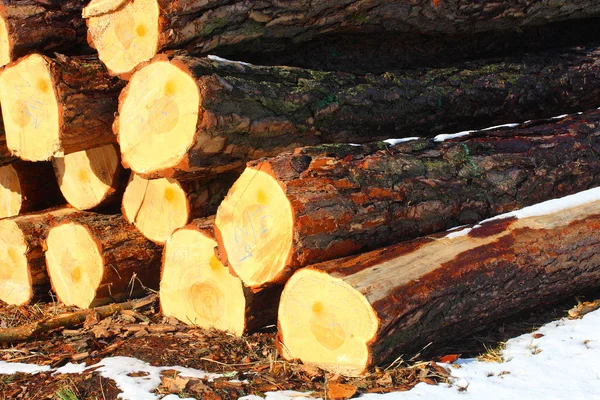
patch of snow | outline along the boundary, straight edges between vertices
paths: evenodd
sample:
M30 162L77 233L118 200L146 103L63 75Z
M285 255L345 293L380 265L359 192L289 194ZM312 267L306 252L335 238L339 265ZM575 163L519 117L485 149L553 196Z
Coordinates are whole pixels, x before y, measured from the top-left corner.
M15 363L0 361L0 374L7 375L18 373L36 374L41 372L45 372L51 370L51 366L40 366L33 364L19 363Z
M85 363L76 364L70 363L68 363L62 367L58 368L52 375L61 374L82 373L86 370L87 367Z
M391 145L395 145L401 143L412 141L420 139L420 137L408 137L406 138L394 139L390 139L384 140L384 142Z
M307 397L313 392L308 392L304 393L295 391L287 390L288 391L269 392L265 392L264 400L312 400L317 398L311 397ZM252 395L241 397L237 400L262 400L263 398L258 396Z
M490 127L485 128L480 130L481 131L487 131L495 129L507 127L510 128L515 127L519 125L519 123L508 123L506 124L498 125Z
M466 131L464 131L456 133L450 134L442 134L435 136L433 140L437 142L444 142L444 141L469 135L476 131L470 130Z
M252 64L244 62L231 60L227 59L214 55L208 55L207 58L213 61L215 61L225 63L230 63L237 64L245 66L252 66Z

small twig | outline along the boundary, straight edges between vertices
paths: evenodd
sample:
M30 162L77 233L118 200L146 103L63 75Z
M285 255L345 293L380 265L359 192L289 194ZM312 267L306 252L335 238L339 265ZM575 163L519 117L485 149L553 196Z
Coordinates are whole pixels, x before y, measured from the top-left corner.
M219 365L230 367L237 366L246 366L258 364L260 362L242 363L235 363L229 364L210 359L211 358L202 357L199 359L206 361L218 364Z

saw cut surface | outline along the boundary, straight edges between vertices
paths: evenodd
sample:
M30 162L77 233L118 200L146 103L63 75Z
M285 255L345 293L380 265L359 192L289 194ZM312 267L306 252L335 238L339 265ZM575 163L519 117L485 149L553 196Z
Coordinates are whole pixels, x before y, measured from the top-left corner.
M122 204L123 214L127 220L135 225L145 237L157 243L164 243L175 230L187 224L189 217L189 205L184 191L176 180L164 178L148 180L133 174L124 194Z
M158 61L150 64L135 73L127 87L125 99L121 100L118 136L124 165L139 173L151 173L177 165L192 145L194 140L198 115L200 97L197 85L190 75L167 61Z
M218 209L215 224L219 231L227 253L228 262L235 272L247 286L259 286L274 279L284 268L291 250L293 230L293 216L291 206L281 186L271 175L263 171L247 168L231 188L227 196Z
M287 359L299 358L304 362L346 375L360 375L369 363L368 343L373 339L378 327L378 319L374 311L363 295L341 280L315 270L303 269L294 274L287 283L281 297L278 321Z
M76 223L63 223L51 229L48 236L46 257L49 276L54 290L61 301L67 305L73 305L83 308L88 308L94 299L104 271L104 264L99 245L84 226Z
M0 218L4 218L19 215L22 205L23 200L22 198L20 181L16 170L11 165L0 167Z
M20 59L17 63L6 67L0 75L0 98L6 134L7 145L14 155L29 161L41 161L48 160L60 151L59 130L59 118L57 97L47 61L40 55L34 54Z
M102 15L116 10L128 2L128 0L91 0L88 4L82 11L82 18L88 18Z
M87 210L98 206L113 191L117 172L120 167L119 156L116 148L112 144L100 147L68 154L61 158L57 158L53 160L55 171L61 191L67 201L74 207L80 210Z
M17 305L21 305L27 303L30 299L32 295L31 278L29 273L26 255L27 249L27 244L24 235L15 222L6 219L0 221L0 299L8 304Z
M245 320L245 299L240 279L230 274L228 270L215 256L214 249L217 244L215 240L194 229L183 228L176 231L169 239L166 244L160 290L160 298L162 311L166 315L173 316L183 322L205 328L214 328L231 332L237 335L243 335Z
M92 2L86 9L87 14L101 14L91 17L86 20L88 28L88 37L98 52L99 57L113 75L119 75L129 73L141 62L150 60L157 53L158 39L158 27L159 7L156 0L135 0L129 2L122 7L118 7L120 2ZM111 12L110 7L117 5L117 9ZM103 9L108 12L102 14Z
M12 53L11 48L11 44L6 20L1 9L0 10L0 67L8 64L11 60L11 55Z

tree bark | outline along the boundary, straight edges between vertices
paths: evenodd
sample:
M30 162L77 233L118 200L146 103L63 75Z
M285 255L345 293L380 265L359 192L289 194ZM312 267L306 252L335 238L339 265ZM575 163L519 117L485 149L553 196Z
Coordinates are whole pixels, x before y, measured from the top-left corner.
M52 287L61 301L68 305L72 304L83 308L87 308L136 296L145 293L146 289L158 289L160 277L160 261L162 247L150 242L120 215L105 215L81 211L76 216L63 218L50 231L47 241L46 259Z
M0 37L8 41L7 45L0 47L0 66L8 63L33 52L40 52L47 53L55 51L72 53L79 53L87 48L86 37L87 29L81 15L81 11L88 1L84 0L60 1L26 0L3 0L0 4L0 25L4 25L5 29L0 29Z
M214 328L228 331L239 336L254 332L266 326L275 324L282 286L274 286L268 290L255 292L246 286L221 263L216 258L214 250L217 245L214 235L214 217L196 219L186 226L175 231L167 241L163 255L160 296L162 312L166 315L173 316L186 323L206 328Z
M74 207L80 210L101 209L106 210L116 206L120 207L122 196L129 178L129 172L121 167L118 146L114 145L106 145L99 147L68 154L63 157L53 159L54 171L61 191L69 203Z
M397 33L454 35L492 31L512 31L553 22L597 16L600 11L600 6L591 1L580 1L556 5L533 1L507 1L490 4L465 0L433 1L425 0L409 3L402 1L374 1L364 2L351 0L314 2L302 0L291 3L264 2L260 3L246 0L193 2L189 1L138 0L124 2L115 0L113 9L87 13L90 44L98 50L102 59L110 65L117 58L127 59L119 53L127 54L129 63L123 64L119 62L109 69L118 74L130 71L139 63L150 59L156 53L166 49L182 48L198 55L244 52L261 53L279 51L294 44L307 42L331 33L371 34L392 32ZM123 14L132 14L138 18L128 17L135 22L141 18L137 14L151 9L151 17L144 16L144 29L140 32L138 24L131 23L128 31ZM145 51L140 51L139 46L145 46ZM111 41L115 35L120 41Z
M17 160L0 168L0 218L10 217L26 213L40 210L59 205L64 204L65 200L62 195L58 186L51 164L47 162L34 163Z
M600 205L597 188L565 199L486 222L464 230L419 239L369 253L308 267L297 272L285 286L279 311L279 343L282 354L288 359L297 358L335 372L353 375L362 373L371 365L381 365L403 355L414 354L430 343L435 347L480 330L497 320L540 305L552 303L596 287L600 282Z
M600 94L599 47L574 49L561 53L551 52L506 59L469 62L454 67L362 76L285 67L262 67L211 59L175 57L168 64L163 56L136 72L120 98L119 115L114 127L119 139L124 164L146 177L174 177L192 174L211 174L238 167L248 160L277 154L297 147L325 143L361 143L382 139L412 136L428 136L529 119L540 118L597 107ZM164 98L145 95L151 86L158 92L176 77L186 82L185 88L175 90L182 99L176 108ZM190 103L199 97L198 119L194 129L189 122L184 128L181 115L185 106L188 115L195 111ZM170 138L178 138L178 145L164 152L165 128ZM170 114L158 122L147 109L152 109L153 115ZM188 83L188 75L196 82L199 92ZM159 149L170 156L156 157Z
M221 260L228 263L245 284L256 287L285 282L294 270L302 266L376 248L473 222L521 207L584 190L600 184L600 161L596 155L600 144L600 109L558 120L532 122L518 127L481 131L466 137L440 143L422 139L391 145L380 143L361 146L335 145L307 148L250 163L218 208L215 225Z
M53 157L114 143L115 139L111 129L118 103L118 95L125 84L116 78L109 76L104 66L96 57L90 56L67 57L60 55L53 59L43 56L33 54L7 66L0 77L0 95L8 145L13 154L30 161L43 161Z
M239 177L239 173L230 173L222 174L212 179L196 179L181 181L166 178L147 180L133 173L124 194L122 202L122 214L129 222L133 224L149 239L163 245L175 230L188 224L192 219L206 217L215 214L218 206L235 180Z
M50 290L50 285L46 268L44 253L44 243L54 219L74 215L76 210L69 208L60 208L55 210L14 217L0 220L0 257L2 261L0 265L0 299L8 304L23 305L47 297Z

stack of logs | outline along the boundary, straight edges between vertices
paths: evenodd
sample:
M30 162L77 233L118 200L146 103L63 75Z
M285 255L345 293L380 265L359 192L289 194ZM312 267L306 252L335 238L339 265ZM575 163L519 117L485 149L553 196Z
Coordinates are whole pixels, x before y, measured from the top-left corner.
M563 38L574 47L547 50L551 32L599 25L600 4L585 0L550 5L536 1L508 1L489 4L471 0L397 1L286 2L125 0L3 1L0 10L0 93L3 123L0 153L0 300L16 306L44 299L51 289L63 303L87 309L159 289L162 312L190 324L247 334L277 323L280 354L351 376L432 343L438 345L517 312L600 285L600 188L600 92L600 44L589 42L593 31ZM385 64L415 67L368 74L351 70L359 54L376 54L375 69ZM534 53L500 53L534 32L539 36ZM442 43L450 49L469 47L467 52L449 51L444 63L422 50L425 43ZM338 41L355 53L336 60L335 49L322 51ZM310 60L314 69L276 65ZM244 57L263 66L209 55ZM376 50L371 45L384 37L387 44ZM496 56L465 59L465 53Z

